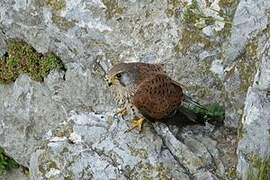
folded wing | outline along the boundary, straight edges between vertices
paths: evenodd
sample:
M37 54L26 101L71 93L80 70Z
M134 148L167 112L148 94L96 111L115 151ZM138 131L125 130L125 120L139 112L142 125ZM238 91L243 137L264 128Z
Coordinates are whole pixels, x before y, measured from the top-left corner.
M164 74L154 74L146 78L140 83L134 95L133 99L133 103L139 110L142 114L151 118L155 120L159 120L167 117L178 108L181 104L183 100L183 95L182 88L172 80L168 76Z

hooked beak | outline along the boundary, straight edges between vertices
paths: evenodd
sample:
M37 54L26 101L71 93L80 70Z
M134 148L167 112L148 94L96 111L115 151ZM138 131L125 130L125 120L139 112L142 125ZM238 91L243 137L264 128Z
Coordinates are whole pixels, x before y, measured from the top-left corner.
M113 80L107 77L105 77L106 80L109 87L113 85Z

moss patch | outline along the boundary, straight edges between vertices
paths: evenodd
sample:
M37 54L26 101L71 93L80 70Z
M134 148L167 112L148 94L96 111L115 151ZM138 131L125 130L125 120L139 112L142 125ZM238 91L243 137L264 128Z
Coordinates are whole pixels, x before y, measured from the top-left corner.
M120 5L118 2L118 0L102 0L103 4L105 5L107 9L106 10L106 18L110 19L115 16L123 14L124 10L125 9L121 6Z
M147 151L144 149L134 149L130 148L129 151L130 149L131 155L139 157L142 159L147 159L148 155Z
M240 58L239 62L237 65L237 67L240 73L241 84L240 85L240 91L245 92L246 92L253 82L255 75L257 71L259 59L257 57L257 49L258 47L257 42L253 41L251 41L246 45L245 52Z
M248 170L247 179L250 180L255 180L253 179L262 180L266 180L270 179L270 157L264 159L258 156L258 155L254 155L250 158L249 158L252 164L253 168L250 168L249 172Z
M176 18L178 15L179 14L175 12L178 10L176 9L181 8L181 4L184 3L179 0L167 0L167 9L165 11L166 15L169 17L175 16Z
M62 62L59 57L52 53L49 53L45 55L38 53L29 45L24 42L15 40L10 40L8 43L8 49L7 56L0 59L0 83L9 83L14 82L19 75L23 73L27 74L34 80L39 81L43 81L46 76L48 75L51 70L56 69L60 70L65 70L64 66Z
M45 3L50 7L56 11L60 11L64 9L66 6L66 1L64 0L46 0Z
M230 167L232 168L229 168L227 173L226 174L227 179L229 180L233 180L237 179L237 175L236 168L234 167Z
M63 17L60 16L54 13L53 12L52 19L53 23L57 25L60 29L65 31L75 26L75 22L73 21L69 21Z
M155 174L154 179L159 179L166 180L170 180L173 178L169 175L171 174L169 169L162 164L164 163L157 163L154 165L153 165L149 163L144 163L140 162L137 166L137 167L139 170L140 171L128 170L128 177L131 179L138 179L138 177L141 177L141 179L148 180L149 180L153 179L153 177L151 173L154 171L155 172L157 172L157 174Z
M219 2L219 6L223 8L230 7L231 7L238 3L239 0L220 0Z
M7 171L15 168L19 168L20 167L18 163L14 160L6 155L6 154L2 148L0 146L0 176L4 174Z

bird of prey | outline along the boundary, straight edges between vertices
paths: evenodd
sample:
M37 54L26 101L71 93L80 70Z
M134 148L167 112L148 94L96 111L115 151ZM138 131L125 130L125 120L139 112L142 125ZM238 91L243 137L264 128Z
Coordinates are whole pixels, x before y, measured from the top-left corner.
M118 113L125 114L131 109L135 117L133 123L132 129L137 128L141 131L142 125L145 118L150 119L154 121L161 121L171 116L177 110L182 106L183 102L190 102L194 103L199 106L201 106L193 101L187 96L183 92L181 85L175 81L170 78L163 69L163 64L153 64L134 62L136 63L121 63L116 65L108 72L106 77L109 86L113 86L117 94L117 100L124 104L124 108Z

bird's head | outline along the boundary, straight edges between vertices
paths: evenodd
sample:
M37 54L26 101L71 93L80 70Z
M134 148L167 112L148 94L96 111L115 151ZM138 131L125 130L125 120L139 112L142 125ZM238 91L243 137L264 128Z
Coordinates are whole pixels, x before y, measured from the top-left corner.
M136 74L134 71L134 66L133 68L132 64L124 63L120 63L111 68L109 72L107 73L106 80L109 86L116 85L120 85L125 87L134 84L134 83L136 79Z

